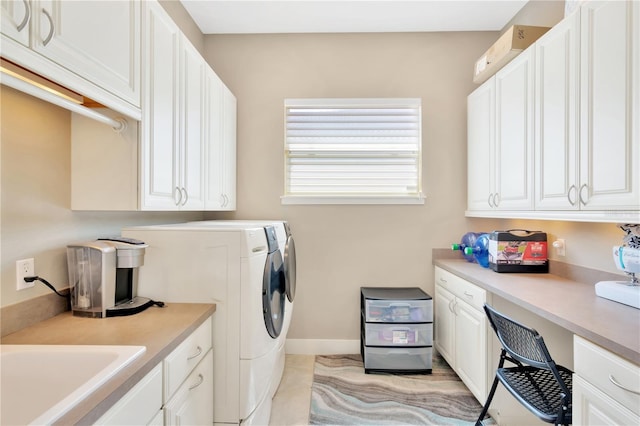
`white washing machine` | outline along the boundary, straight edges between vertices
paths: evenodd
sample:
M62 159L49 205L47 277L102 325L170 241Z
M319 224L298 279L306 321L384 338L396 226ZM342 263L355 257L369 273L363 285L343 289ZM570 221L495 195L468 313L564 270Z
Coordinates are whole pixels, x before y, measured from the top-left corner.
M193 224L166 225L123 228L122 236L140 239L148 244L145 255L145 265L139 269L138 293L168 303L217 303L213 324L214 385L214 424L268 424L271 405L274 369L278 369L280 343L279 336L286 320L285 299L286 286L282 255L277 245L276 230L271 226L257 226L253 225L218 227Z
M286 292L284 323L278 341L278 353L277 362L273 372L270 390L271 399L274 396L281 381L284 369L285 359L285 344L292 316L293 310L296 287L296 258L295 243L289 226L287 222L283 220L209 220L205 221L189 222L190 224L198 226L217 227L239 227L241 228L249 226L273 226L276 232L278 241L278 245L282 255L284 264Z

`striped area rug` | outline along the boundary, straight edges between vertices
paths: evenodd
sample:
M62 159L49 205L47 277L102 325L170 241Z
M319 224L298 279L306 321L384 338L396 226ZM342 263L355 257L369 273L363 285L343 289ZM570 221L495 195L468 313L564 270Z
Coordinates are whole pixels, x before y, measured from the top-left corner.
M311 396L309 424L318 425L473 425L482 407L445 361L434 350L432 374L424 375L365 374L361 355L316 355ZM490 418L483 422L488 425L496 424Z

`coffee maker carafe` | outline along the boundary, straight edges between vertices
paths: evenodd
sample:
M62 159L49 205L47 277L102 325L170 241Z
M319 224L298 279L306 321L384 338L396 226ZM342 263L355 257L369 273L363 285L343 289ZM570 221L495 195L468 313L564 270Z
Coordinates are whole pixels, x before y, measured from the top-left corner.
M76 316L98 318L131 315L142 311L155 303L147 298L137 296L138 268L143 265L145 249L148 245L141 241L127 238L116 238L112 239L101 239L67 246L67 256L72 313Z

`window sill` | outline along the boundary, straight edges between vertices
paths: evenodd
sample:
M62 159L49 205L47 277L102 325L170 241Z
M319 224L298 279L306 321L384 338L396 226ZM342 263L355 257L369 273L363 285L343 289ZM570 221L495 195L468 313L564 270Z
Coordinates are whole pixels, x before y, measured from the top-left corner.
M417 196L370 196L372 197L363 196L282 196L281 201L282 205L394 205L424 205L426 196L422 195Z

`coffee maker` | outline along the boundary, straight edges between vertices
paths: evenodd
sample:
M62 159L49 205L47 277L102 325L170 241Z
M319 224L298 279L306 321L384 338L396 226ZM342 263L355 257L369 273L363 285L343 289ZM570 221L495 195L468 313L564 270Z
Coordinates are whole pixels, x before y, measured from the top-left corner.
M142 311L156 303L150 299L137 296L138 268L143 265L145 249L148 245L141 241L128 238L112 238L67 245L67 256L71 302L71 308L74 316L97 318L131 315Z

